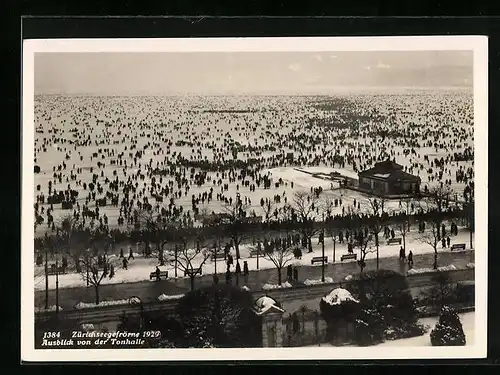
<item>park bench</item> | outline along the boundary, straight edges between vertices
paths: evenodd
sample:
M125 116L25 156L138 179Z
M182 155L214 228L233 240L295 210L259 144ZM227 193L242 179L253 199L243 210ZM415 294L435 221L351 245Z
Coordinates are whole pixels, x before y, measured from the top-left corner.
M451 247L451 251L460 250L465 250L466 248L466 244L460 243L462 244L453 244Z
M59 266L56 270L56 266L53 264L47 269L47 273L48 275L65 274L66 272L66 268L61 266Z
M311 264L314 265L315 263L319 263L324 261L324 263L327 263L328 261L328 256L323 257L319 256L321 257L313 257L311 260Z
M341 256L341 261L352 259L356 260L357 258L357 254L353 253L348 253L350 254L345 254Z
M257 249L253 249L251 250L250 251L250 257L255 257L253 256L261 255Z
M387 241L387 245L389 245L396 244L401 245L402 241L402 239L400 238L392 238L394 239L390 239Z
M211 260L213 261L217 259L223 259L225 258L225 254L223 253L215 253L217 254L212 254L211 256Z
M160 271L159 275L160 279L163 278L168 279L168 271ZM150 280L156 279L157 276L155 271L154 271L150 273Z
M202 273L202 271L200 267L199 269L195 270L185 270L184 272L184 276L188 276L189 273L193 273L193 274L195 277L198 273L201 277Z

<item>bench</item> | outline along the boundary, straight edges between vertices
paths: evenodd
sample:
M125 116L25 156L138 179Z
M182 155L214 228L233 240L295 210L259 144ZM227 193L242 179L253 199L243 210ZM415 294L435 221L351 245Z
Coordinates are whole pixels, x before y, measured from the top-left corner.
M462 244L453 244L451 247L451 251L460 250L465 250L466 248L466 244L460 243Z
M184 276L188 276L189 273L192 273L194 277L195 276L198 274L201 276L202 275L202 271L200 267L199 269L195 270L185 270L184 272Z
M350 254L345 254L341 256L341 261L352 259L356 260L357 258L357 254L353 253L348 253Z
M250 257L253 257L258 255L262 255L263 254L259 253L259 251L255 249L251 250L250 251Z
M65 274L66 272L66 268L61 266L60 266L56 269L55 265L53 265L47 269L47 273L48 275Z
M401 245L402 241L402 239L400 238L392 238L394 239L390 239L387 241L387 245L389 245L396 244Z
M321 257L313 257L311 260L311 264L314 265L315 263L319 263L324 261L324 263L327 263L328 261L328 256L323 257L319 256Z
M211 260L213 261L217 259L223 259L225 258L225 254L223 253L215 253L217 254L212 254L211 256Z
M159 275L160 279L163 278L168 279L168 271L160 271ZM150 280L156 279L156 273L155 271L150 273Z

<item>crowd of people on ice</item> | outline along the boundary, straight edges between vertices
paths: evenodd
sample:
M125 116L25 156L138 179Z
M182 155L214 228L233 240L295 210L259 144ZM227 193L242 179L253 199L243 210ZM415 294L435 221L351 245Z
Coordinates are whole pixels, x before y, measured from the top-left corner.
M39 96L35 102L35 176L36 186L34 211L37 228L56 232L58 218L68 214L82 226L130 228L140 228L143 212L153 212L164 218L175 217L186 227L200 221L210 212L220 212L220 207L232 205L237 198L248 208L248 216L265 216L267 206L275 207L268 215L280 216L284 206L292 202L297 183L280 178L274 179L270 168L323 166L358 171L369 168L378 160L389 158L403 164L405 171L427 177L426 183L442 183L454 187L458 194L473 187L473 127L472 95L439 95L433 98L423 94L405 97L382 97L360 96L322 99L308 98L269 98L260 101L242 100L228 104L213 98L124 98ZM340 216L350 215L353 208L360 208L360 202L345 195L335 199L334 214ZM350 231L339 232L339 241L349 240ZM292 235L286 239L293 246L303 240ZM320 196L324 187L312 186L310 192ZM236 111L230 109L244 104L246 109ZM124 270L128 258L122 257ZM252 110L252 106L263 110Z

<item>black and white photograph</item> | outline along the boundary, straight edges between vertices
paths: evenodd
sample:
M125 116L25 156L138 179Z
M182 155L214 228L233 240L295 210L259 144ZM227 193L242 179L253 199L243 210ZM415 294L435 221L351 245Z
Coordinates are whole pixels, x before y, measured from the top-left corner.
M22 204L22 359L58 361L159 360L479 358L486 357L487 297L487 38L478 36L411 37L138 39L27 40L23 45Z

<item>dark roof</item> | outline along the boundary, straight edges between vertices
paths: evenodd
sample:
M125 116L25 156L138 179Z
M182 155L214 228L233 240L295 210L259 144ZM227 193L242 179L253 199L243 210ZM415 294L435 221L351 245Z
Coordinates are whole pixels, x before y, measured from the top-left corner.
M415 182L420 182L421 178L417 176L415 176L409 173L405 172L401 170L397 170L392 172L388 178L388 180L394 181L403 180Z
M404 172L402 166L389 160L387 160L382 162L376 163L375 166L367 170L359 172L359 176L363 176L383 180L387 180L394 181L403 180L415 182L419 182L421 181L420 177Z

